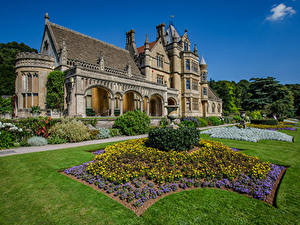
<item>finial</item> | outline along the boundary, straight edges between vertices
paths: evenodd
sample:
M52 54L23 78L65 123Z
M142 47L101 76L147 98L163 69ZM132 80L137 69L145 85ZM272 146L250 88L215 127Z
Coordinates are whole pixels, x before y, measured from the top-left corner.
M146 37L145 44L148 44L149 43L148 38L148 34L146 34Z
M185 33L187 33L187 28L185 28Z
M197 54L198 52L197 48L197 45L195 43L194 48L194 54L198 55Z
M45 14L45 18L44 16L45 20L46 23L49 19L50 19L47 11Z

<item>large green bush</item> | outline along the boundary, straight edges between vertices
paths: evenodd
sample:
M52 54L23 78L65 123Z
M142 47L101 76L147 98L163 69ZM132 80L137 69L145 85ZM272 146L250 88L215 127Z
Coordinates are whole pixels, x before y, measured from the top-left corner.
M149 131L150 119L145 113L138 110L139 111L130 111L124 114L117 118L113 126L115 128L116 128L120 129L121 133L128 136L133 135L144 134L148 132Z
M217 117L212 116L207 118L208 120L209 125L213 126L217 126L223 124L224 123L221 119Z
M64 120L60 123L57 123L50 129L50 133L51 137L54 136L63 139L67 140L69 142L78 142L88 140L90 139L90 135L89 130L83 123L83 122L76 120Z
M150 130L148 139L146 143L146 145L150 147L157 148L163 151L167 151L171 150L180 151L188 150L192 148L199 142L200 136L200 132L195 128L183 127L181 127L177 129L165 128L158 128L152 129Z
M208 126L208 121L204 118L197 117L198 122L198 126L200 127L204 127Z
M14 146L14 139L11 133L7 131L3 130L1 131L0 132L0 149L6 149L11 147Z

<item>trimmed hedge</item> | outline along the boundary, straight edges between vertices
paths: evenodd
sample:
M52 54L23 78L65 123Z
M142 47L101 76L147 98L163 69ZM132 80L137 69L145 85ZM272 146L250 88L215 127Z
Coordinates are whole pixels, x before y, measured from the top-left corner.
M269 125L278 125L278 121L274 119L267 119L263 120L251 120L251 123L254 124Z
M177 129L167 128L159 128L151 129L149 133L148 139L146 143L147 146L150 147L156 148L162 151L167 151L171 150L180 151L190 150L192 148L199 142L200 138L200 132L195 128L183 127L181 127Z

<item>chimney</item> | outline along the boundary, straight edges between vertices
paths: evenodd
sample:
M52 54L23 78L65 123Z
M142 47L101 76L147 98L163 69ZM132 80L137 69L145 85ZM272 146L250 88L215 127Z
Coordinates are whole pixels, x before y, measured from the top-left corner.
M137 55L137 51L135 41L135 32L132 28L130 31L126 32L126 45L125 49L129 51L133 57L136 55Z
M157 39L161 38L161 39L163 43L164 46L166 42L165 37L165 24L163 23L161 24L160 24L156 26L157 32Z

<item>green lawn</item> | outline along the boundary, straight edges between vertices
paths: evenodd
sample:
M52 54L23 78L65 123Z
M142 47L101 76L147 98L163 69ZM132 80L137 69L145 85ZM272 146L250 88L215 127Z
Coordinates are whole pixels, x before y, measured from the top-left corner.
M133 212L115 201L91 188L58 173L57 171L92 160L94 155L86 151L103 148L106 144L88 146L61 150L2 157L0 159L0 224L115 224L164 224L170 224L174 225L183 224L300 224L300 129L296 132L289 131L285 133L294 134L296 142L292 143L273 141L263 141L256 143L228 140L220 140L231 147L242 149L244 153L257 156L264 160L268 160L277 164L289 166L279 189L276 203L278 208L270 206L259 200L249 198L236 193L215 189L197 189L190 191L185 191L167 196L150 207L141 217L137 217Z

